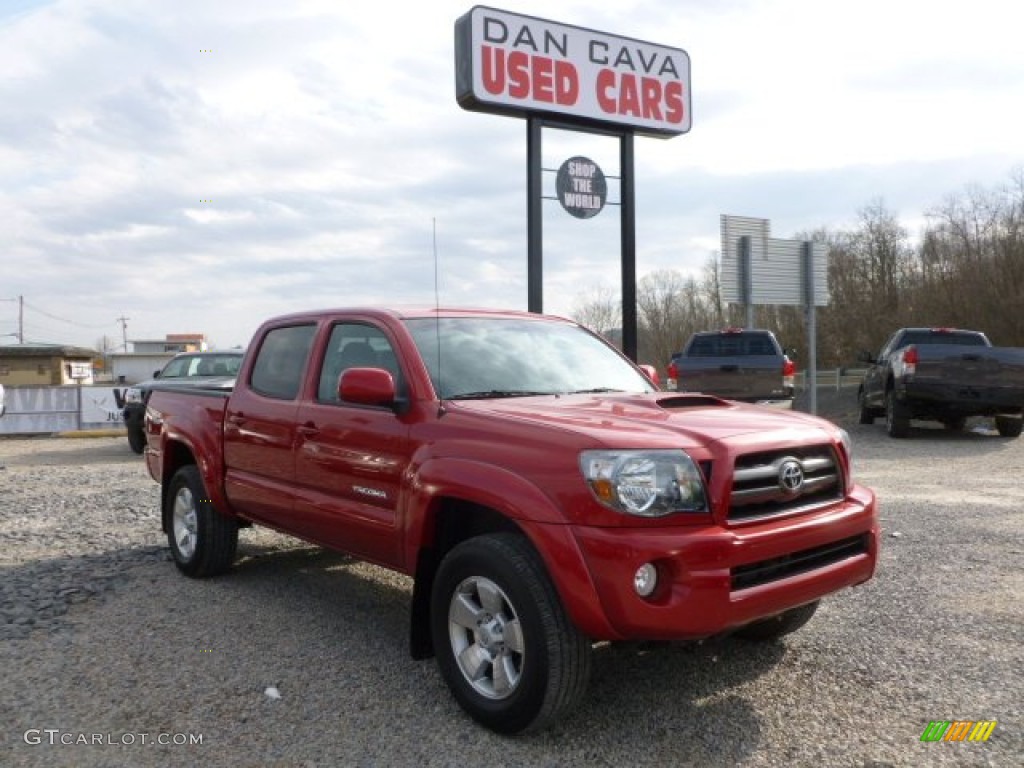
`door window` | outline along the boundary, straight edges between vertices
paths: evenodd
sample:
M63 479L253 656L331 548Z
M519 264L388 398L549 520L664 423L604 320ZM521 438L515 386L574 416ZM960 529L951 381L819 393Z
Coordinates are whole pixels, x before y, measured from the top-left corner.
M349 368L359 367L382 368L390 372L395 382L397 392L400 388L401 375L396 355L390 342L380 329L366 324L347 323L337 325L333 328L324 359L319 379L318 400L322 402L338 402L338 387L340 375Z
M265 336L254 365L250 383L251 388L258 393L271 397L290 400L296 397L301 387L302 377L310 351L315 329L315 325L300 325L273 329Z

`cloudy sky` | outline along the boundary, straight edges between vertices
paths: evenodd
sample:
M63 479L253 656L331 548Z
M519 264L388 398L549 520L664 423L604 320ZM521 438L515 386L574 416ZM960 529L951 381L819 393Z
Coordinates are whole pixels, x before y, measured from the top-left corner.
M440 303L526 308L526 123L520 119L465 111L455 102L453 25L473 5L445 0L394 3L345 0L0 0L0 344L16 341L19 296L24 296L24 339L92 346L104 335L121 344L123 317L128 340L161 338L168 333L205 332L219 348L246 343L259 321L277 313L326 305L435 303L435 231ZM972 187L995 188L1024 166L1024 59L1020 46L1024 4L999 0L836 0L623 0L600 2L504 0L493 7L687 50L691 60L693 128L674 139L636 138L637 274L668 268L694 273L719 250L719 217L722 213L769 218L776 238L819 227L852 227L860 209L878 198L916 233L929 209ZM572 218L554 201L544 202L545 310L563 314L598 285L618 288L618 216L612 206L588 221ZM570 155L588 155L610 176L618 175L618 141L547 129L543 136L543 166L554 170Z

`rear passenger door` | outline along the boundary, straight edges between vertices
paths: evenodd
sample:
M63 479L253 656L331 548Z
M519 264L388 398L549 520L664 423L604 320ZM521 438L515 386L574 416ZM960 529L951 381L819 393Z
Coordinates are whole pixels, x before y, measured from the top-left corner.
M303 402L298 413L298 439L296 453L296 518L313 540L388 566L400 566L401 538L396 528L402 475L409 461L408 426L401 415L390 408L344 403L338 399L338 383L342 373L352 367L383 368L391 373L400 396L405 392L405 377L395 354L393 343L382 328L363 322L340 322L331 327L319 374L319 385L313 399Z
M255 519L293 531L296 431L298 400L317 325L311 323L270 329L263 337L247 382L242 386L237 386L229 399L224 421L225 490L232 505Z

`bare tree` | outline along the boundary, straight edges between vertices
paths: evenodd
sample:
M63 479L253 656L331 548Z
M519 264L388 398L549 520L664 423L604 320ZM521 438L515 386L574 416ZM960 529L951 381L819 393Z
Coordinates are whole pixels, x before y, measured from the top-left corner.
M678 351L693 332L716 327L721 313L717 296L710 295L709 288L717 289L717 278L710 280L706 271L702 281L673 270L662 270L648 274L639 281L637 289L638 338L639 358L660 368L666 366L673 352Z
M597 332L607 336L620 329L621 325L621 302L615 291L607 286L597 285L575 299L571 313L571 317L579 323Z
M109 356L116 351L118 345L111 339L108 336L104 335L96 340L94 347L99 353L102 361L102 365L104 374L110 374L111 370Z
M854 230L834 232L820 231L813 236L829 244L828 281L830 304L818 311L818 361L825 366L852 364L859 351L876 349L895 327L906 324L913 315L912 288L916 281L914 252L905 229L879 199L859 211L859 224Z
M936 324L976 327L1007 344L1024 344L1024 312L1020 311L1020 298L1024 291L1024 171L1018 171L1008 186L990 191L970 187L964 195L948 197L942 205L928 212L929 224L919 256L922 276L918 300L919 310Z

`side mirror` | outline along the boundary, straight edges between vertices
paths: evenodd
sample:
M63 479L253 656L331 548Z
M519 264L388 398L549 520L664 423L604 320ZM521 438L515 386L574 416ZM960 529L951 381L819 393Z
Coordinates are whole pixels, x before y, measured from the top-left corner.
M648 379L659 389L661 388L659 375L655 367L649 364L642 364L638 366Z
M343 372L339 378L338 391L339 401L363 405L393 407L396 401L396 390L394 380L390 372L380 368L350 368Z
M858 353L857 359L858 361L870 364L874 364L876 361L874 357L870 351L863 350Z
M161 371L160 369L153 371L153 377L154 379L159 378Z

